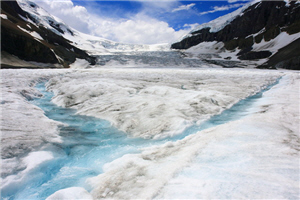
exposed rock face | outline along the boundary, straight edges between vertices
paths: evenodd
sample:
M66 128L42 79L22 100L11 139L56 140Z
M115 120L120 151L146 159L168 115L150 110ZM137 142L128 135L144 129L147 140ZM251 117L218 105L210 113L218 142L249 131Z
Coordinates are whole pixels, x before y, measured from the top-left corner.
M251 52L244 53L240 56L238 58L242 60L250 60L261 59L266 58L272 55L273 54L269 51L263 51L255 52L249 51Z
M191 32L189 37L184 38L182 41L172 44L171 48L176 49L186 49L204 42L209 42L213 41L224 42L224 47L228 50L240 49L238 55L240 60L249 60L266 58L272 55L271 53L266 51L256 52L251 51L253 43L260 43L264 38L264 41L269 41L277 37L282 32L286 32L291 35L300 32L300 4L295 1L290 2L288 6L285 1L261 1L249 7L240 15L222 29L216 32L210 32L210 28L205 28ZM285 54L280 61L288 59L292 56ZM274 65L275 59L271 59L274 61L269 63L270 64ZM298 50L298 56L300 56L300 52ZM288 50L284 51L288 52Z
M58 63L58 60L55 55L51 50L50 48L44 45L33 38L15 29L5 26L4 22L2 27L1 25L2 32L1 30L1 36L2 40L1 42L2 46L2 50L14 55L18 56L21 59L28 61L33 61L45 63Z
M76 58L85 59L92 64L95 64L95 59L83 51L70 44L71 43L61 36L51 31L40 25L32 24L24 19L29 19L34 23L34 18L30 16L30 14L22 10L16 1L3 1L1 4L1 13L6 15L7 19L1 18L1 39L2 51L6 52L19 58L26 61L33 61L43 63L59 64L66 68L68 68L71 63L75 62ZM59 27L53 24L54 28L59 31L63 31ZM11 67L9 66L1 66L4 67Z

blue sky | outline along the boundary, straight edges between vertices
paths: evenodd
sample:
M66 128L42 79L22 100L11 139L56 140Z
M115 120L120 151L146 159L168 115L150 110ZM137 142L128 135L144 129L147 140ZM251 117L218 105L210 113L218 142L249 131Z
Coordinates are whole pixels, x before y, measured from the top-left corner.
M231 3L228 1L164 1L155 1L158 3L151 6L154 2L136 1L128 1L122 0L124 1L72 1L76 5L83 6L92 10L97 10L100 12L97 14L104 16L110 16L116 18L126 18L129 16L136 14L145 10L150 15L158 19L166 22L172 27L176 30L183 29L185 24L193 24L197 23L200 24L204 23L231 12L241 7L247 2L243 1L235 1ZM144 9L149 5L150 9ZM156 5L158 4L162 6Z
M197 25L210 21L235 10L243 6L247 1L238 1L234 0L222 1L187 1L167 0L155 1L145 0L125 1L127 0L113 1L106 0L98 1L88 0L84 1L72 0L40 0L37 2L51 14L60 18L72 27L82 32L112 40L119 42L130 43L142 43L146 44L165 43L170 43L179 39L186 34Z

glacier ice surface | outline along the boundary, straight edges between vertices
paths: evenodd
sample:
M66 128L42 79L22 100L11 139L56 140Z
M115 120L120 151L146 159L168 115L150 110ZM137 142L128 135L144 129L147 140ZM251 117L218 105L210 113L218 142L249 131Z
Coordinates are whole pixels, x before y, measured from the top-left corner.
M117 69L100 69L91 71L81 70L62 76L52 78L47 84L48 89L53 90L55 95L52 101L60 106L73 108L77 110L77 114L87 115L96 117L110 121L116 127L134 137L151 138L163 138L181 133L185 128L195 123L200 123L212 116L221 112L225 109L230 107L241 99L245 98L261 90L265 86L274 82L281 75L267 72L262 73L255 70L250 70L245 73L241 70L231 70L221 69L217 70L207 69Z
M41 96L33 87L37 81L49 80L47 87L55 93L54 104L77 109L78 113L106 119L119 128L127 131L130 136L149 138L163 138L177 134L193 123L200 122L230 107L236 102L253 94L273 82L280 76L284 75L283 81L265 94L255 107L252 114L245 118L203 131L180 140L146 148L140 153L126 155L103 166L104 172L88 181L93 189L90 194L95 198L172 198L176 195L193 198L219 198L223 195L233 198L270 198L277 197L290 198L299 197L296 192L299 188L299 180L296 175L299 171L299 121L299 74L293 72L256 70L230 69L104 69L74 70L17 70L2 70L1 88L3 95L1 100L2 116L2 145L2 182L9 184L10 178L16 178L20 180L26 176L15 177L16 172L20 175L33 167L23 155L37 155L41 146L53 142L58 143L62 142L56 128L61 124L48 119L40 108L28 103L27 99ZM201 177L201 185L194 177ZM64 196L64 190L57 193ZM188 183L190 187L183 187Z

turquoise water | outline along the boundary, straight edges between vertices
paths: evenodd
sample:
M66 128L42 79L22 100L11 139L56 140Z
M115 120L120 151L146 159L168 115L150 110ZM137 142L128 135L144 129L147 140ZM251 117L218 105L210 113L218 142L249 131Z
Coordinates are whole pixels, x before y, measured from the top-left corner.
M2 197L10 199L44 199L58 190L74 186L88 187L85 183L86 178L95 176L101 173L103 164L110 162L128 153L136 153L140 147L145 146L145 140L141 139L130 138L124 133L111 126L109 122L97 118L79 115L74 114L76 111L72 109L59 107L50 102L53 94L45 90L45 85L41 83L36 86L39 91L43 94L43 98L36 99L31 102L44 110L45 114L48 118L68 124L68 126L60 127L60 136L62 136L64 142L50 145L46 150L54 152L55 159L42 164L29 174L21 185L15 185L6 191L2 191Z
M180 140L184 138L189 135L193 134L199 131L206 129L233 121L240 119L245 116L249 114L249 111L254 103L263 96L263 93L269 90L274 86L279 83L279 82L281 78L278 78L274 83L269 85L266 87L261 91L253 95L241 100L235 104L230 108L217 115L213 116L208 120L199 125L193 125L185 130L183 133L172 137L172 141Z
M229 109L218 115L212 117L205 122L199 125L194 125L186 129L183 133L173 137L160 140L147 140L134 138L130 138L124 133L111 126L107 121L88 116L76 115L76 110L59 107L51 103L52 93L46 91L44 83L40 83L35 87L43 94L43 98L36 99L31 102L44 110L46 116L51 119L62 122L69 125L60 127L60 135L63 139L63 143L52 144L44 150L53 152L55 158L40 165L26 177L22 184L16 185L2 192L2 197L9 199L44 199L58 190L70 187L79 186L90 190L84 181L88 178L103 173L102 168L104 164L112 161L126 154L139 152L141 147L145 147L170 141L174 141L182 139L201 130L239 119L249 113L248 111L256 100L262 97L263 92L270 89L273 85L277 84L279 80L260 92L239 102Z

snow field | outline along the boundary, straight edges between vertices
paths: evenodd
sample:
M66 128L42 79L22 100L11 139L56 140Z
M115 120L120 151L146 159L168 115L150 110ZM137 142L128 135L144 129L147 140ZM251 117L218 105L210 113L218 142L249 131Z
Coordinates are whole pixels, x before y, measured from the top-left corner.
M265 39L264 39L259 43L254 43L252 52L253 51L263 51L267 50L273 53L274 54L278 52L278 50L286 46L296 40L300 38L300 33L297 33L290 35L289 34L285 32L281 32L277 37L269 41L265 41Z

